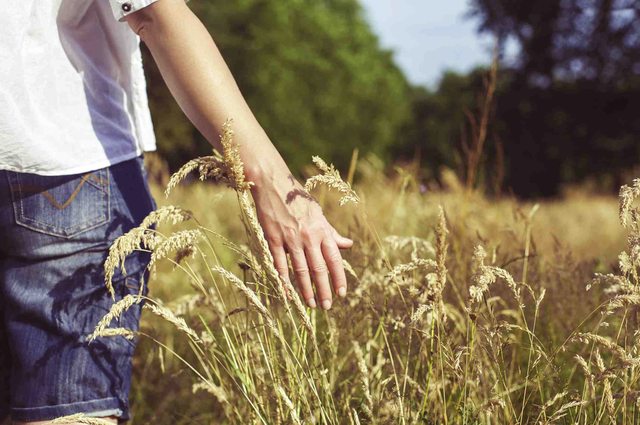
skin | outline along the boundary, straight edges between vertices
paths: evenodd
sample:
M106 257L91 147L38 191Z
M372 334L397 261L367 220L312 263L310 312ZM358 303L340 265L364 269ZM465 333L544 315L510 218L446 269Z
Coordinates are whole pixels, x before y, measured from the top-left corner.
M259 218L278 270L284 278L289 278L287 254L291 261L300 291L309 306L314 307L318 304L327 310L332 305L332 290L339 295L346 296L346 281L340 250L352 246L352 241L339 235L325 218L320 207L292 175L286 164L249 108L232 75L208 31L182 0L161 0L127 17L127 22L149 48L171 92L186 115L214 147L220 149L219 140L222 124L228 117L233 119L234 140L239 144L241 157L245 165L247 179L255 184L252 190ZM315 297L312 282L315 287Z
M277 268L283 278L290 279L288 259L290 259L299 289L308 306L314 308L318 305L325 309L332 308L332 292L342 297L346 296L347 285L340 249L351 248L353 241L338 234L324 216L321 208L292 175L288 167L251 111L211 36L202 23L185 4L184 0L161 0L126 17L127 23L149 48L172 94L186 115L213 146L220 150L219 138L224 120L233 118L234 140L238 143L247 179L254 183L252 190L257 212ZM27 423L35 425L47 425L51 421ZM117 420L109 418L110 423L116 424Z

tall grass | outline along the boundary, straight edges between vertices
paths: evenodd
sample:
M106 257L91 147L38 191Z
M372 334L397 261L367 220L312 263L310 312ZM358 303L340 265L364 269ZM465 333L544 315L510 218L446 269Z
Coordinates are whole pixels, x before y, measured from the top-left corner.
M344 255L350 283L348 297L329 311L305 309L293 286L278 276L258 222L228 125L222 138L226 153L191 161L169 181L173 202L185 203L185 207L166 205L114 244L107 265L107 277L135 249L152 251L151 298L133 295L115 304L92 336L98 338L133 338L131 330L117 328L113 319L133 304L143 302L149 314L143 322L134 397L134 423L172 423L464 424L637 423L640 356L638 334L640 243L640 213L632 205L640 190L640 181L622 189L619 216L621 226L616 227L612 200L592 198L532 206L505 199L493 204L477 194L424 190L406 173L389 182L370 161L361 161L357 172L366 183L362 192L341 181L334 168L315 158L321 173L308 181L336 226L357 241L355 247ZM194 171L201 180L212 179L232 189L197 182L180 189L178 183ZM609 264L623 240L623 228L629 233L627 247L613 266Z

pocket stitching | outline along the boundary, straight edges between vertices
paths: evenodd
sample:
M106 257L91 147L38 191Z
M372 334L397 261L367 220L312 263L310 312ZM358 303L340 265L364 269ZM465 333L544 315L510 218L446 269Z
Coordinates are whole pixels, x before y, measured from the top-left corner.
M89 175L86 181L89 184L105 193L109 193L110 183L110 175L108 169L102 169L87 173L91 175ZM95 179L91 178L95 176Z
M19 178L19 173L7 173L13 203L14 217L16 224L34 231L60 238L69 239L87 231L94 229L103 225L109 221L110 217L110 192L109 175L108 170L98 170L92 173L103 172L105 176L104 183L106 187L100 187L94 182L92 183L88 178L87 180L94 188L103 193L106 198L106 212L98 216L96 224L85 227L81 227L88 221L66 228L60 228L25 216L23 202L23 197L22 185ZM19 199L15 199L15 188L19 194ZM76 231L71 231L68 229L80 228ZM71 232L68 234L63 234L66 232ZM19 213L17 207L19 208Z

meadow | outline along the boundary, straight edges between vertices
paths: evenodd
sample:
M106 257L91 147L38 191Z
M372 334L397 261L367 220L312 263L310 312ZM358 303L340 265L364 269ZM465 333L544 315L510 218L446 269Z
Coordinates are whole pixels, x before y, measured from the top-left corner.
M409 167L389 174L374 157L354 160L343 181L332 167L317 159L308 169L310 189L336 228L357 242L344 256L349 282L348 295L328 311L304 308L292 284L279 279L258 224L229 129L223 138L225 154L194 160L169 181L162 171L151 172L158 211L113 247L107 267L113 269L135 248L152 252L149 298L132 296L116 304L93 337L139 337L132 394L133 424L311 424L556 424L635 423L640 419L638 305L638 267L640 263L640 225L633 201L640 192L640 184L622 189L620 198L576 193L544 202L523 202L507 197L489 199L479 191L466 191L450 171L437 184L421 184ZM144 300L146 309L139 334L118 328L115 319L121 310ZM167 182L173 188L167 198L164 193Z

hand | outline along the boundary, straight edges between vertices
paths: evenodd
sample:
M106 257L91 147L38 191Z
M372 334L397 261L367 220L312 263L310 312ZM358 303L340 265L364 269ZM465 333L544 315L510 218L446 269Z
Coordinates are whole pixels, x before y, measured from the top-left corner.
M283 279L289 279L288 254L291 261L300 292L309 307L315 308L318 302L326 311L332 304L331 280L335 293L342 297L346 296L346 279L340 249L347 249L353 245L353 241L338 234L324 216L321 207L292 175L287 171L283 172L251 179L254 183L252 190L259 220L263 228L276 268ZM311 282L315 283L316 293L315 298Z

